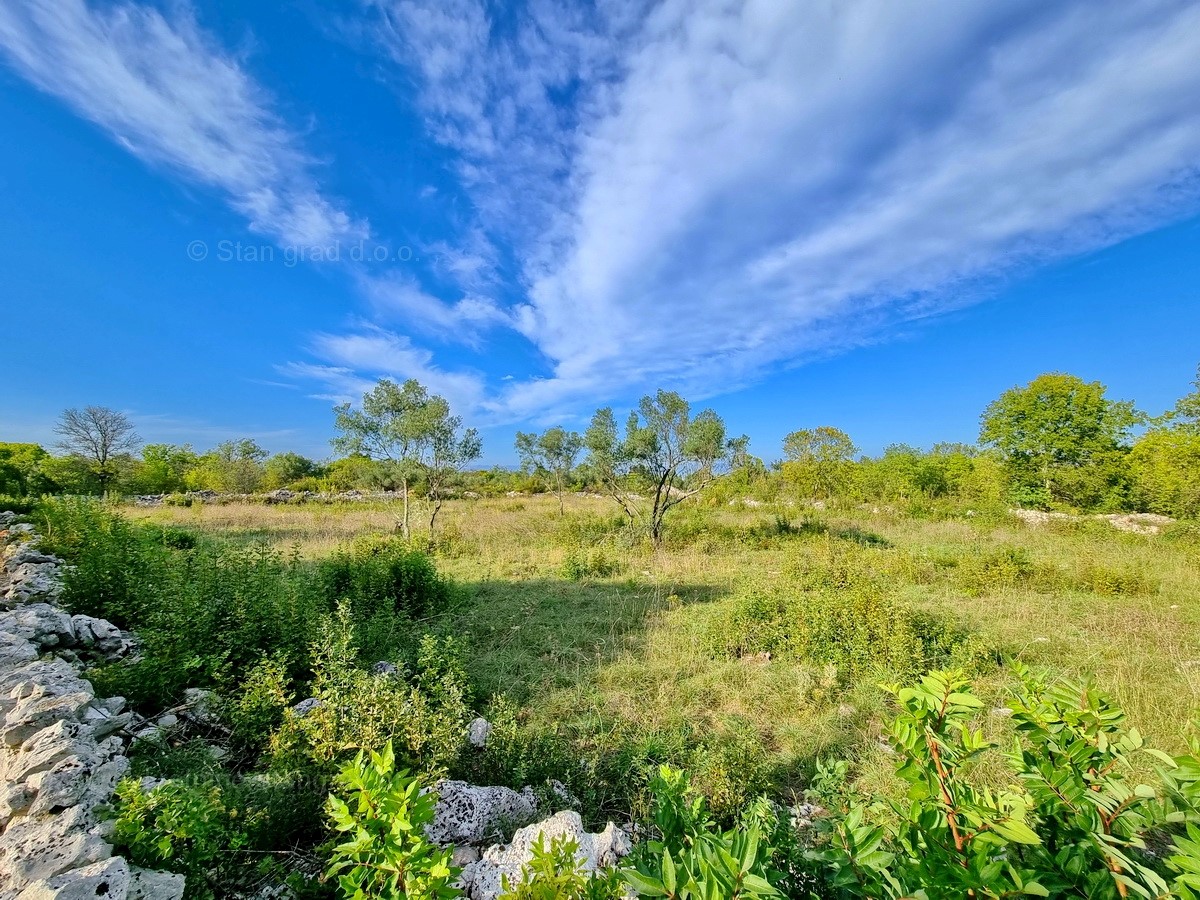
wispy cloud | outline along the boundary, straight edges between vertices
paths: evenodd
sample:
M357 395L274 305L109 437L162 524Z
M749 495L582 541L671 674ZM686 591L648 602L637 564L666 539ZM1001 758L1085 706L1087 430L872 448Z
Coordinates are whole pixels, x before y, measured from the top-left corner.
M484 385L482 377L472 372L448 371L435 364L431 351L415 346L407 337L376 327L365 325L355 332L339 334L320 333L314 336L309 349L319 363L292 362L279 367L282 374L318 383L322 389L314 396L339 403L348 402L357 403L379 378L385 377L400 381L414 377L431 390L446 397L459 410L477 410L483 405Z
M234 57L226 53L200 29L187 7L176 5L170 17L143 5L121 4L92 7L80 0L13 0L0 6L0 51L21 75L98 125L139 157L221 192L254 230L287 244L310 246L367 236L368 227L322 193L313 176L314 162L302 151L298 139L272 110L270 98Z
M380 42L418 77L431 135L459 153L462 181L476 196L484 228L511 240L522 266L525 301L513 312L518 329L550 360L552 377L505 386L499 400L515 417L672 383L703 394L728 390L802 358L872 339L900 320L925 315L981 297L980 284L1056 257L1096 249L1196 208L1200 129L1194 99L1200 95L1200 8L1188 2L947 4L664 2L648 10L607 3L586 15L552 3L530 3L515 25L474 0L446 4L396 0L370 4L381 15Z

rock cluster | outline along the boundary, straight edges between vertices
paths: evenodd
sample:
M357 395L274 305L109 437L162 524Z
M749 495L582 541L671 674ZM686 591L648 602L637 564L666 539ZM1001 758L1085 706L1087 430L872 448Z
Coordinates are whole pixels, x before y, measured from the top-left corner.
M1167 526L1177 521L1171 517L1150 513L1120 513L1085 516L1073 515L1068 513L1014 508L1009 510L1010 515L1028 526L1036 527L1055 522L1077 522L1090 518L1097 521L1104 521L1117 530L1141 534L1159 534Z
M493 900L503 892L504 880L517 884L524 876L525 865L533 859L533 848L541 841L547 849L558 839L574 840L578 847L576 855L584 872L593 872L598 868L614 865L632 850L630 838L611 822L601 833L586 832L578 813L564 810L542 821L517 830L509 845L494 845L485 850L477 861L467 863L458 880L469 900Z
M4 785L0 800L0 900L73 900L85 898L179 900L185 883L182 876L139 870L113 854L100 808L109 800L118 781L129 770L122 735L132 719L123 698L97 698L91 684L79 675L82 660L114 660L130 654L135 646L132 638L105 620L70 615L54 604L61 593L61 561L38 550L29 528L22 528L10 514L0 513L0 706L0 775Z
M631 850L631 841L626 833L610 822L602 832L593 834L586 831L577 812L563 810L537 822L539 804L531 788L527 787L520 792L497 786L474 786L464 782L446 780L437 785L438 798L434 820L426 829L427 838L439 845L455 847L453 863L463 868L458 883L469 900L495 900L503 891L504 879L514 883L521 881L540 836L547 848L558 838L573 839L578 846L577 854L583 869L588 872L615 864ZM493 843L513 828L517 828L510 843ZM570 799L564 787L554 784L554 792L560 799Z

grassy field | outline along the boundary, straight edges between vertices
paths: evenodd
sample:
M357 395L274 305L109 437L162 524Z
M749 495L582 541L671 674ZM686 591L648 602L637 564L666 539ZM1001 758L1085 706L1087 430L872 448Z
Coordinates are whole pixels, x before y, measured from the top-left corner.
M888 508L804 509L727 507L681 510L661 551L627 541L615 506L600 497L572 496L562 517L552 496L449 502L441 514L436 565L463 589L464 601L432 627L461 637L469 653L471 676L484 695L507 694L527 721L597 730L630 728L647 733L686 725L727 745L749 744L768 759L777 785L799 785L819 755L846 754L858 760L861 781L885 780L892 765L878 739L886 708L877 682L889 673L840 665L836 648L828 658L804 659L793 653L729 652L731 643L759 640L741 614L749 598L787 596L803 609L814 583L850 591L867 582L876 585L869 610L904 609L966 634L978 686L994 707L984 727L1002 735L1004 695L1014 660L1059 674L1091 675L1126 707L1131 721L1163 750L1183 750L1200 705L1200 551L1194 539L1121 533L1098 521L1029 527L1005 516L967 515L920 519ZM360 535L394 532L397 509L378 505L237 505L126 510L131 519L201 531L239 542L264 542L315 558Z

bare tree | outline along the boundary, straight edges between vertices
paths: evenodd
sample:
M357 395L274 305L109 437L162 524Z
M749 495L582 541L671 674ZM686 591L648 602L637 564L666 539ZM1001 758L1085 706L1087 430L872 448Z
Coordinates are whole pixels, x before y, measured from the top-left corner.
M62 437L57 446L66 452L83 458L88 461L103 491L115 474L112 464L114 457L121 452L133 450L140 441L129 418L121 412L104 407L88 406L82 409L73 408L64 410L54 431Z

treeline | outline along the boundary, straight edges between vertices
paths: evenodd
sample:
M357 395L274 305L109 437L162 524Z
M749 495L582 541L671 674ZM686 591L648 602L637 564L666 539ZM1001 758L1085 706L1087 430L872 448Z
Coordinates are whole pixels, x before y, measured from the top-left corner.
M288 452L271 455L252 439L226 441L202 453L187 445L139 444L132 425L121 413L99 407L64 411L57 430L62 438L54 453L35 443L0 443L0 495L31 497L49 494L164 494L193 491L249 494L279 489L320 492L391 491L438 499L472 493L487 496L520 493L591 491L609 495L631 515L645 497L653 503L648 523L652 531L668 508L702 490L717 503L741 496L766 502L789 498L882 502L941 499L1089 512L1144 511L1184 518L1200 518L1200 368L1193 389L1162 415L1150 416L1127 401L1110 399L1103 384L1055 372L1005 392L983 411L978 444L944 443L927 450L897 443L876 456L861 455L851 436L832 425L793 431L783 441L780 458L768 462L749 453L747 437L727 438L723 421L709 409L694 416L680 395L661 391L644 399L620 430L611 409L599 410L583 434L560 427L516 435L520 468L467 469L482 451L477 433L452 414L447 402L415 382L380 381L358 408L336 407L334 448L345 455L327 462Z

